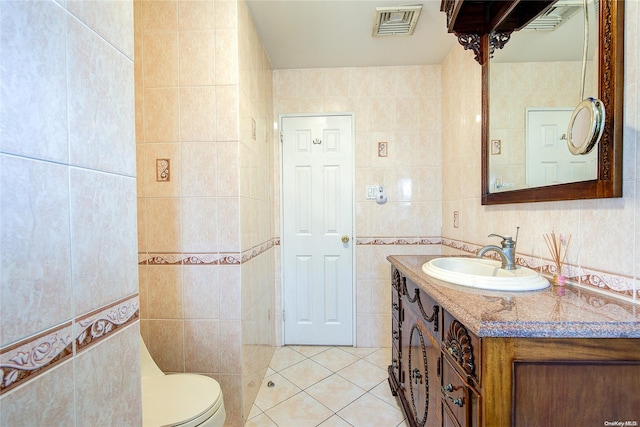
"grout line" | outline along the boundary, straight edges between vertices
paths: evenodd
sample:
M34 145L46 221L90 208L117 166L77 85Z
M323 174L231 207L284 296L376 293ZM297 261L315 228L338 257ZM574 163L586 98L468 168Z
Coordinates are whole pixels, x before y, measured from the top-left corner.
M299 389L296 393L277 403L264 411L254 403L254 409L251 410L256 414L247 420L247 422L263 414L268 419L277 426L277 424L266 412L278 406L303 393L305 397L313 399L315 402L331 411L331 415L319 423L318 426L336 416L349 426L354 427L353 425L337 414L364 396L369 395L393 409L400 411L399 406L395 407L385 400L371 392L381 384L386 382L386 378L382 380L372 387L367 389L354 383L350 380L339 374L339 372L359 361L363 361L370 365L380 369L383 369L376 364L366 359L376 353L385 349L385 347L375 348L365 354L356 354L357 352L352 353L339 347L331 346L308 356L292 347L302 348L307 346L296 346L288 347L284 346L280 351L286 351L291 350L303 357L303 359L295 361L283 367L279 370L274 369L270 363L269 368L273 371L273 375L277 374ZM359 388L365 391L335 412L319 401L307 392L307 390L322 381L323 381L335 375L339 377ZM308 360L314 362L331 372L331 374L314 383L303 388L288 378L281 374L281 372L291 367L299 364ZM341 351L357 359L335 371L312 358L333 349ZM397 425L404 426L404 420ZM258 392L258 396L263 391L262 387Z

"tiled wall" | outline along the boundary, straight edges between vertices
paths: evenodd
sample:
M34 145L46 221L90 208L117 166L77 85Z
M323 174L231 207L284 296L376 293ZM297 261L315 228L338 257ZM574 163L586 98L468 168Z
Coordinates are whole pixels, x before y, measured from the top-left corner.
M355 143L356 290L356 333L358 347L390 346L390 293L388 289L390 268L385 256L404 252L417 253L438 253L440 240L442 188L441 175L441 66L401 66L395 67L347 68L274 70L274 114L353 112L355 116ZM384 185L389 201L380 206L373 200L366 200L366 185ZM379 155L379 142L386 142L386 156ZM278 337L276 342L281 343L280 317L276 323ZM276 229L279 230L279 204L276 208ZM279 294L276 299L277 313L281 314ZM280 286L278 282L275 293L280 294ZM274 145L280 145L275 134ZM273 194L279 195L279 187Z
M1 224L0 425L139 425L141 421L139 346L138 277L136 263L135 143L134 138L132 4L127 2L39 1L3 1L0 7L1 56L0 143Z
M201 373L214 377L221 383L227 412L227 426L241 425L243 416L247 416L273 351L273 308L274 244L271 191L273 159L271 141L271 69L244 2L207 0L203 1L135 1L136 79L136 128L137 132L140 281L142 333L153 357L164 371Z
M241 0L238 4L239 78L240 100L240 215L241 247L244 255L241 267L242 333L242 358L243 416L247 419L271 359L275 346L274 285L276 264L274 255L279 247L275 245L273 185L273 172L275 153L273 141L272 73L271 66L255 28L245 2Z
M638 93L640 70L638 34L640 29L639 2L627 0L625 12L625 59L623 161L623 198L484 206L480 205L480 142L481 128L479 120L481 108L480 87L481 68L474 62L471 53L455 48L443 63L443 91L447 94L443 102L443 240L451 246L488 244L488 233L514 234L516 225L521 227L518 251L535 263L548 263L548 255L542 234L553 232L573 235L567 257L570 278L585 285L637 300L640 296L640 183L640 156L638 151L640 135L640 112ZM453 211L460 213L459 228L453 226Z

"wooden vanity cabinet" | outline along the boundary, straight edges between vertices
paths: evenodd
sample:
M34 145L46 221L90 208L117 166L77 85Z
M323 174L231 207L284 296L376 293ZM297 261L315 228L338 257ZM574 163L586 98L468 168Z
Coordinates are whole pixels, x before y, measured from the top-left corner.
M438 426L457 427L476 426L499 427L503 426L608 425L604 422L630 421L629 427L640 422L640 340L632 338L562 338L478 337L394 266L392 272L393 350L392 362L388 369L391 391L399 400L410 427Z
M407 417L407 423L412 427L433 427L442 425L439 404L441 365L440 341L441 337L441 323L440 308L431 297L422 291L413 283L394 269L392 275L392 343L392 363L389 367L389 383L393 395L397 396Z

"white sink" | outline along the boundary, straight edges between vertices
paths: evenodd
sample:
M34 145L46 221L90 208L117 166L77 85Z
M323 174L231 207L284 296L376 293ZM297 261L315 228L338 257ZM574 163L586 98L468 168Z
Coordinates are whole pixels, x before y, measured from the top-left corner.
M422 266L423 272L431 277L459 285L480 289L507 291L529 291L543 289L549 287L549 281L537 272L526 267L518 266L516 270L506 270L501 268L501 262L494 260L479 258L446 257L433 259Z

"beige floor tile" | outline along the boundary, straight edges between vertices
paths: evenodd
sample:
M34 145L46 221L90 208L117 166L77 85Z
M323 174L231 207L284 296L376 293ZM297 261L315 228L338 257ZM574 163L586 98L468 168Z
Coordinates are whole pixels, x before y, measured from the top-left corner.
M373 395L367 393L360 398L337 413L338 417L339 416L355 427L385 427L396 426L402 422L404 418L401 413Z
M386 370L391 362L392 357L391 348L382 348L369 355L363 359L381 368Z
M338 374L355 384L366 390L370 390L386 379L388 375L386 371L364 360L360 360L338 371Z
M327 350L331 348L330 346L287 346L287 347L296 351L300 353L306 357L311 357L322 352Z
M276 423L278 427L315 427L323 422L333 416L333 412L304 392L302 392L266 411L266 415Z
M261 414L262 414L263 411L254 404L251 409L248 416L248 420L250 420L255 417Z
M353 363L359 360L357 357L338 348L334 347L317 355L312 357L311 359L334 372L336 372Z
M338 416L336 415L335 415L330 418L318 426L319 427L351 427L353 426Z
M296 386L278 373L266 378L263 381L260 389L254 403L260 410L265 411L295 395L302 390ZM274 383L274 387L268 387L269 380Z
M385 379L379 384L370 391L371 394L379 398L384 401L391 406L401 412L401 407L397 398L391 394L391 391L387 380Z
M376 347L340 347L338 348L353 355L357 357L362 358L367 356L373 353L379 349Z
M337 412L363 395L366 391L337 374L334 374L327 378L307 389L306 392L331 410Z
M408 427L396 398L391 395L387 381L387 366L391 357L390 348L367 348L311 346L290 346L277 348L248 418L247 427ZM266 387L269 381L274 382L274 387Z
M333 374L333 372L312 360L308 359L280 371L279 373L291 382L303 390L316 383Z
M268 416L262 413L257 416L248 420L245 424L245 427L278 427L278 425L273 422Z
M287 347L277 347L275 350L269 366L272 369L277 372L288 367L300 362L305 359L305 356Z

